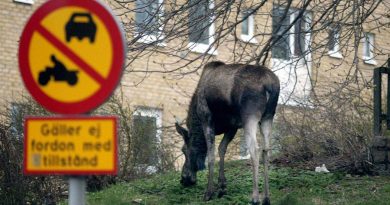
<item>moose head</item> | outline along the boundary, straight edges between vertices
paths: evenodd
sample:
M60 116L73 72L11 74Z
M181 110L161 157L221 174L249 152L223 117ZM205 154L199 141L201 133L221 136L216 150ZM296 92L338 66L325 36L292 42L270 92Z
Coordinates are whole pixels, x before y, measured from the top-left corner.
M183 137L184 143L183 148L182 146L182 151L185 157L185 162L182 169L181 180L181 184L186 187L196 184L196 179L197 181L196 175L198 171L205 169L205 161L207 152L204 140L203 132L200 130L193 130L189 131L181 126L177 121L175 124L177 132Z

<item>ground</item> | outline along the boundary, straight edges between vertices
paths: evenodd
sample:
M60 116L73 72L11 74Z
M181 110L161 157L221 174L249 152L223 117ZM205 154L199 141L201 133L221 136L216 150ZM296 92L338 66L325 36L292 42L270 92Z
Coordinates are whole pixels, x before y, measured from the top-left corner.
M289 205L352 204L373 205L390 204L390 176L353 176L343 173L318 173L311 171L282 167L278 167L272 166L270 174L271 198L271 204ZM128 183L119 183L108 188L100 192L88 193L88 204L100 205L157 204L216 204L249 204L250 197L252 186L252 179L251 168L247 160L228 162L225 168L228 182L227 195L221 198L215 198L207 203L202 201L203 192L205 189L207 172L203 171L198 174L198 184L190 188L184 188L179 184L180 172L171 172L152 176L148 178L138 180Z

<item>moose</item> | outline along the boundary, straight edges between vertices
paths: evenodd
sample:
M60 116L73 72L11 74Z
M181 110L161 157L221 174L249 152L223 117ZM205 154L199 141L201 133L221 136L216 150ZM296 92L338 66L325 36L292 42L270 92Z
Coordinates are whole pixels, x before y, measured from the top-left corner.
M208 158L208 182L206 191L203 200L208 201L217 193L218 197L222 197L226 192L226 179L224 173L224 157L229 143L231 142L239 128L243 128L246 143L251 157L253 176L253 183L252 204L260 204L259 189L259 148L256 137L257 126L259 125L264 138L263 151L262 149L264 168L264 195L263 204L270 204L268 171L270 146L269 139L271 133L273 121L278 101L280 89L280 85L278 77L269 69L263 66L248 65L240 64L228 64L218 61L214 61L205 65L196 89L191 99L186 120L186 125L188 130L183 127L177 122L175 124L177 132L184 138L184 144L182 150L185 157L185 162L182 169L181 180L181 184L186 187L196 184L197 176L197 172L205 168L206 155ZM224 134L223 138L218 148L220 160L219 165L218 190L215 189L213 181L215 156L215 135Z

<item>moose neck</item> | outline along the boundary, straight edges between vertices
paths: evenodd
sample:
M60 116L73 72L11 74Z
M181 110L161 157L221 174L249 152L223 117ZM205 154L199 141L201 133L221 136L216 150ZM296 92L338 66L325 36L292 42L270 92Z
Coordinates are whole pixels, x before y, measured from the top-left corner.
M194 94L191 100L189 109L187 117L187 126L189 130L190 138L190 145L192 148L197 150L199 154L206 156L207 152L207 146L201 122L197 114L197 108L196 104L197 98L196 94Z

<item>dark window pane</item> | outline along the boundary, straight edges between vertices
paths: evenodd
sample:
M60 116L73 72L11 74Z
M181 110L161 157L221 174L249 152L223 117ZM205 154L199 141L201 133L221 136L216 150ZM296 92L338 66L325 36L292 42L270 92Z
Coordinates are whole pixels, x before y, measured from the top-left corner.
M372 57L373 50L371 48L374 43L373 40L373 34L369 33L365 33L365 38L364 49L364 53L366 57Z
M244 35L249 35L249 21L248 16L250 12L251 11L244 11L242 15L244 20L243 19L242 25L242 29L241 33Z
M307 23L306 22L304 16L301 19L297 20L294 26L295 30L294 43L294 52L295 56L301 56L304 54L305 50L305 41L306 31L305 27Z
M133 148L133 154L135 163L139 165L141 164L152 165L158 165L157 143L158 143L157 139L157 135L156 118L154 117L149 117L145 116L135 115L133 118L133 141L134 139Z
M289 36L289 32L284 33L290 23L290 16L288 12L286 16L283 16L285 9L278 7L274 7L272 11L272 33L273 37L275 40L279 38L282 35L281 39L280 39L273 45L272 50L272 58L274 58L288 60L290 59L290 51L289 42L290 44ZM280 29L278 31L277 29L280 25Z
M336 35L335 31L333 28L329 31L328 40L328 47L330 51L334 51L336 42L336 38L335 40Z
M340 33L341 28L340 25L333 25L329 31L328 42L328 47L330 51L334 51L336 48L336 44L338 44L339 43Z
M190 0L189 3L190 7L189 12L189 41L192 42L204 44L209 44L210 32L211 12L209 8L209 1L207 0Z
M144 35L158 35L159 33L159 25L158 21L159 15L159 5L158 0L137 0L136 3L136 14L135 18L136 24L136 31Z

